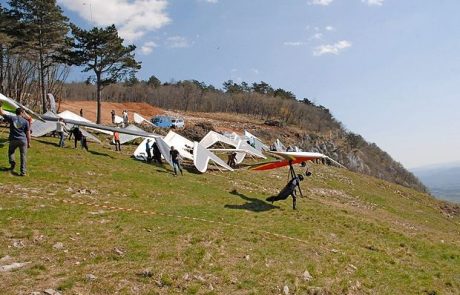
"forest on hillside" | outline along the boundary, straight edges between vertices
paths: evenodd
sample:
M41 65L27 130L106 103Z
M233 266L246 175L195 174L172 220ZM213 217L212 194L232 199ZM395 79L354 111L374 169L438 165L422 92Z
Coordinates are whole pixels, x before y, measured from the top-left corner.
M275 120L281 125L295 125L303 131L297 135L297 145L304 149L321 152L339 161L352 170L384 179L423 191L427 190L417 178L373 143L369 143L361 136L345 129L341 123L334 118L329 109L314 103L307 98L298 98L291 91L280 88L275 88L263 81L250 84L246 82L236 83L230 80L223 83L222 87L218 87L194 80L171 82L162 82L153 75L146 81L139 81L135 75L142 65L135 58L135 45L125 45L114 24L103 28L96 27L85 30L71 23L54 0L10 0L5 7L0 4L0 92L36 110L47 111L47 93L53 93L58 99L73 100L97 100L97 122L100 123L101 101L130 102L145 102L167 109L198 112L219 112L249 115L264 120ZM86 81L68 84L67 79L72 67L77 67L89 75Z

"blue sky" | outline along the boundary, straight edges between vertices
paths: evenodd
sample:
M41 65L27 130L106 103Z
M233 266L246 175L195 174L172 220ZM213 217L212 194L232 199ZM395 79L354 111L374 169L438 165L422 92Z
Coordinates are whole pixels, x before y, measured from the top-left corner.
M72 22L84 27L103 26L115 23L124 39L138 46L136 57L144 63L138 77L144 80L153 74L162 81L194 79L219 87L227 80L252 82L265 81L272 85L294 92L298 98L306 97L328 108L349 130L361 134L369 141L377 144L408 168L437 163L459 161L460 139L459 132L460 82L460 0L420 1L416 0L137 0L57 0ZM73 79L86 79L85 74L74 72Z

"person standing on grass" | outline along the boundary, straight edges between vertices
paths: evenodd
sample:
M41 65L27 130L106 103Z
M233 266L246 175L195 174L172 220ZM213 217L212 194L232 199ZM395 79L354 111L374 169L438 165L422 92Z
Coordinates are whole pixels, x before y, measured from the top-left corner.
M27 153L27 149L30 148L30 126L28 121L23 117L25 113L24 109L18 107L15 112L16 116L9 115L4 112L2 108L2 102L0 102L0 115L3 116L4 120L8 122L10 126L9 142L8 155L9 159L10 169L12 172L14 169L16 164L14 155L17 148L19 148L20 154L20 160L21 164L20 171L20 176L26 176Z
M115 131L113 134L113 138L116 150L117 151L121 151L120 137L119 132Z
M172 147L171 145L170 154L172 160L175 176L177 176L177 169L179 170L182 176L183 176L183 172L180 163L180 155L178 151L178 150L175 149L173 145Z
M112 110L111 113L112 124L115 124L115 110Z
M73 134L74 138L74 148L77 148L77 142L80 142L82 149L83 147L83 143L82 141L83 135L79 127L77 126L75 126L71 128L69 138L67 139L71 140Z
M152 146L153 150L153 157L156 163L157 162L158 164L162 164L161 154L160 150L156 141L155 141Z
M64 133L66 129L64 121L62 118L59 118L56 124L56 132L60 138L59 145L60 148L64 147Z
M151 140L149 139L147 139L145 149L146 147L147 159L147 163L150 163L152 159L152 155L151 150L152 147L150 145Z

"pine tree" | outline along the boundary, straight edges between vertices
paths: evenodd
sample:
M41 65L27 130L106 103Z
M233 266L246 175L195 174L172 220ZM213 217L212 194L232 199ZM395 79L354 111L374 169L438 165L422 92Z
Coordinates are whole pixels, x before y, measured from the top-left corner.
M72 48L68 55L68 63L73 65L84 66L83 72L94 72L94 75L88 79L95 82L97 89L97 123L101 124L101 94L104 87L122 80L122 79L131 75L141 68L141 64L135 60L134 55L135 45L123 46L123 39L119 36L115 25L109 26L105 28L99 28L95 27L90 30L84 30L72 24L71 26L73 37Z
M49 81L46 81L47 69L57 63L58 57L64 49L66 42L66 37L69 30L68 18L64 16L61 8L57 5L55 0L10 0L9 4L11 8L11 12L19 19L24 27L24 47L31 51L32 56L38 62L41 98L43 112L46 112L46 97Z

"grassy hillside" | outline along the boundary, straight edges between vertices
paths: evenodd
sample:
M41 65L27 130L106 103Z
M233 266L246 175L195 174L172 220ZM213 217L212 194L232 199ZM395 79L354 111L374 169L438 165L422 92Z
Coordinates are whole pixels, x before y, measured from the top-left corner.
M290 294L458 294L460 290L460 216L447 204L441 203L424 194L380 180L331 167L311 165L314 175L301 184L307 197L299 200L297 212L292 210L290 200L272 205L263 200L276 192L286 183L287 171L283 169L266 172L239 171L232 173L195 174L191 168L183 177L174 177L169 168L145 164L129 158L130 152L115 153L107 147L91 145L89 153L69 148L60 149L55 146L57 139L34 141L29 156L29 177L22 178L0 170L0 267L15 262L31 262L25 266L10 272L0 272L0 282L3 294L27 294L51 288L67 294L280 294L288 290ZM0 129L0 167L7 167L5 129Z

